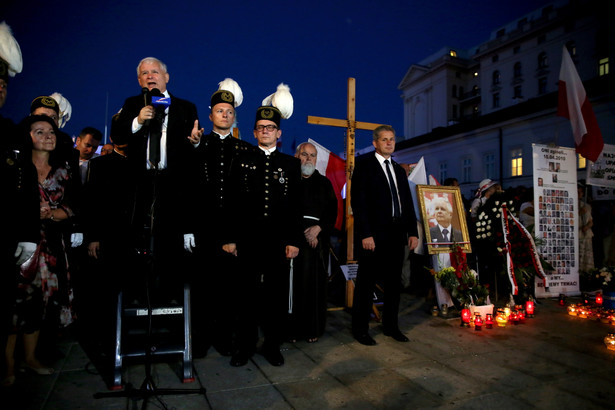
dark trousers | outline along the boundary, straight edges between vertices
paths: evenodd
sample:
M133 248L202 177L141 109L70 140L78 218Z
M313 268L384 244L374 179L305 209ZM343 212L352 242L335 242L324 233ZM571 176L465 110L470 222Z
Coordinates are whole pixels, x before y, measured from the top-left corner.
M263 332L265 345L275 346L279 347L283 341L284 333L284 324L288 308L288 297L289 263L285 256L285 246L272 245L275 241L263 238L251 246L243 247L238 243L238 252L240 260L240 272L238 276L237 287L238 320L237 325L237 341L239 350L248 353L254 352L258 341L258 328L261 327Z
M354 335L368 334L370 316L373 304L373 295L377 283L381 286L384 292L383 323L384 330L391 331L398 329L398 315L401 287L401 277L404 254L404 247L406 242L401 224L392 220L375 239L375 251L364 250L360 242L357 243L359 265L355 285L352 316L352 331Z

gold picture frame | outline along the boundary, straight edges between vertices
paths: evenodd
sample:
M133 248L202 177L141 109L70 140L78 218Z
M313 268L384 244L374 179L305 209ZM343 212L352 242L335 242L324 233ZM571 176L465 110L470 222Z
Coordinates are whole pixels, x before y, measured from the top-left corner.
M459 187L428 185L416 185L425 235L425 239L429 254L446 253L451 252L453 244L458 244L465 253L472 253L469 233L465 216L466 214ZM446 241L443 233L446 228ZM448 221L448 225L443 228L442 224L446 225Z

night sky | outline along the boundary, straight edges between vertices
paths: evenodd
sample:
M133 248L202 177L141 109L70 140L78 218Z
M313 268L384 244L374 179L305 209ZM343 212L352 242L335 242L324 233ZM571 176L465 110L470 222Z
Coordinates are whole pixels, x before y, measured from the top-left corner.
M126 97L140 93L135 68L142 57L153 56L167 63L170 75L169 90L176 96L190 100L197 105L202 126L209 132L209 98L226 76L235 79L243 90L244 102L237 110L241 137L254 144L252 129L256 107L283 82L290 86L295 105L294 115L282 124L282 150L288 153L293 142L300 143L311 137L335 152L344 151L344 129L307 124L307 115L346 119L347 78L356 77L356 120L390 124L403 135L403 105L398 86L409 67L445 47L469 49L489 39L490 31L548 3L544 0L396 1L234 1L226 2L196 1L73 1L53 2L3 0L0 6L0 21L6 21L20 45L25 67L9 84L7 101L0 114L17 122L29 113L30 102L37 96L59 92L71 102L73 115L63 130L74 136L85 126L94 126L104 132L112 115L120 109ZM370 132L357 132L357 149L370 144Z

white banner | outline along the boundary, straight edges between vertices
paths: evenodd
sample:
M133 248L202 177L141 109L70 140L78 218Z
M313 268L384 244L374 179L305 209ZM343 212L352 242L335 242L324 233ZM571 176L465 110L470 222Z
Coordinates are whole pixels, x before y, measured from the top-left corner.
M605 144L602 153L596 162L587 161L588 164L587 169L587 174L586 178L587 184L604 187L611 187L615 188L615 145L611 145Z
M536 297L556 297L561 293L568 295L580 295L578 263L578 213L576 154L574 148L555 147L533 144L533 178L535 213L535 235L538 240L538 251L553 267L555 271L547 274L547 281L548 293L544 287L542 281L536 280Z

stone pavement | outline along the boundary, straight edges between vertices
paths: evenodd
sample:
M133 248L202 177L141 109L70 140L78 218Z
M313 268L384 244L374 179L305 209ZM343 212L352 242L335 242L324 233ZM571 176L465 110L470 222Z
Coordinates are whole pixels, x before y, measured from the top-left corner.
M409 294L402 294L401 330L410 338L410 343L400 343L383 335L379 323L372 322L371 333L378 345L369 347L354 342L349 330L350 314L342 310L329 312L326 334L315 344L303 341L283 345L284 367L272 367L257 353L246 367L232 368L228 359L211 349L206 358L195 360L196 382L181 384L179 363L169 358L153 366L153 377L158 388L204 389L206 393L150 398L146 408L199 409L420 409L424 408L453 409L596 409L615 408L615 352L605 349L603 339L615 326L570 316L554 299L539 300L536 316L519 325L480 331L459 327L459 320L431 316L426 300ZM143 400L135 398L94 398L94 393L110 391L79 343L65 339L61 344L65 357L53 364L57 371L52 376L20 375L15 386L2 392L1 409L113 409L142 408ZM136 363L125 367L124 381L139 387L144 378L144 365Z

